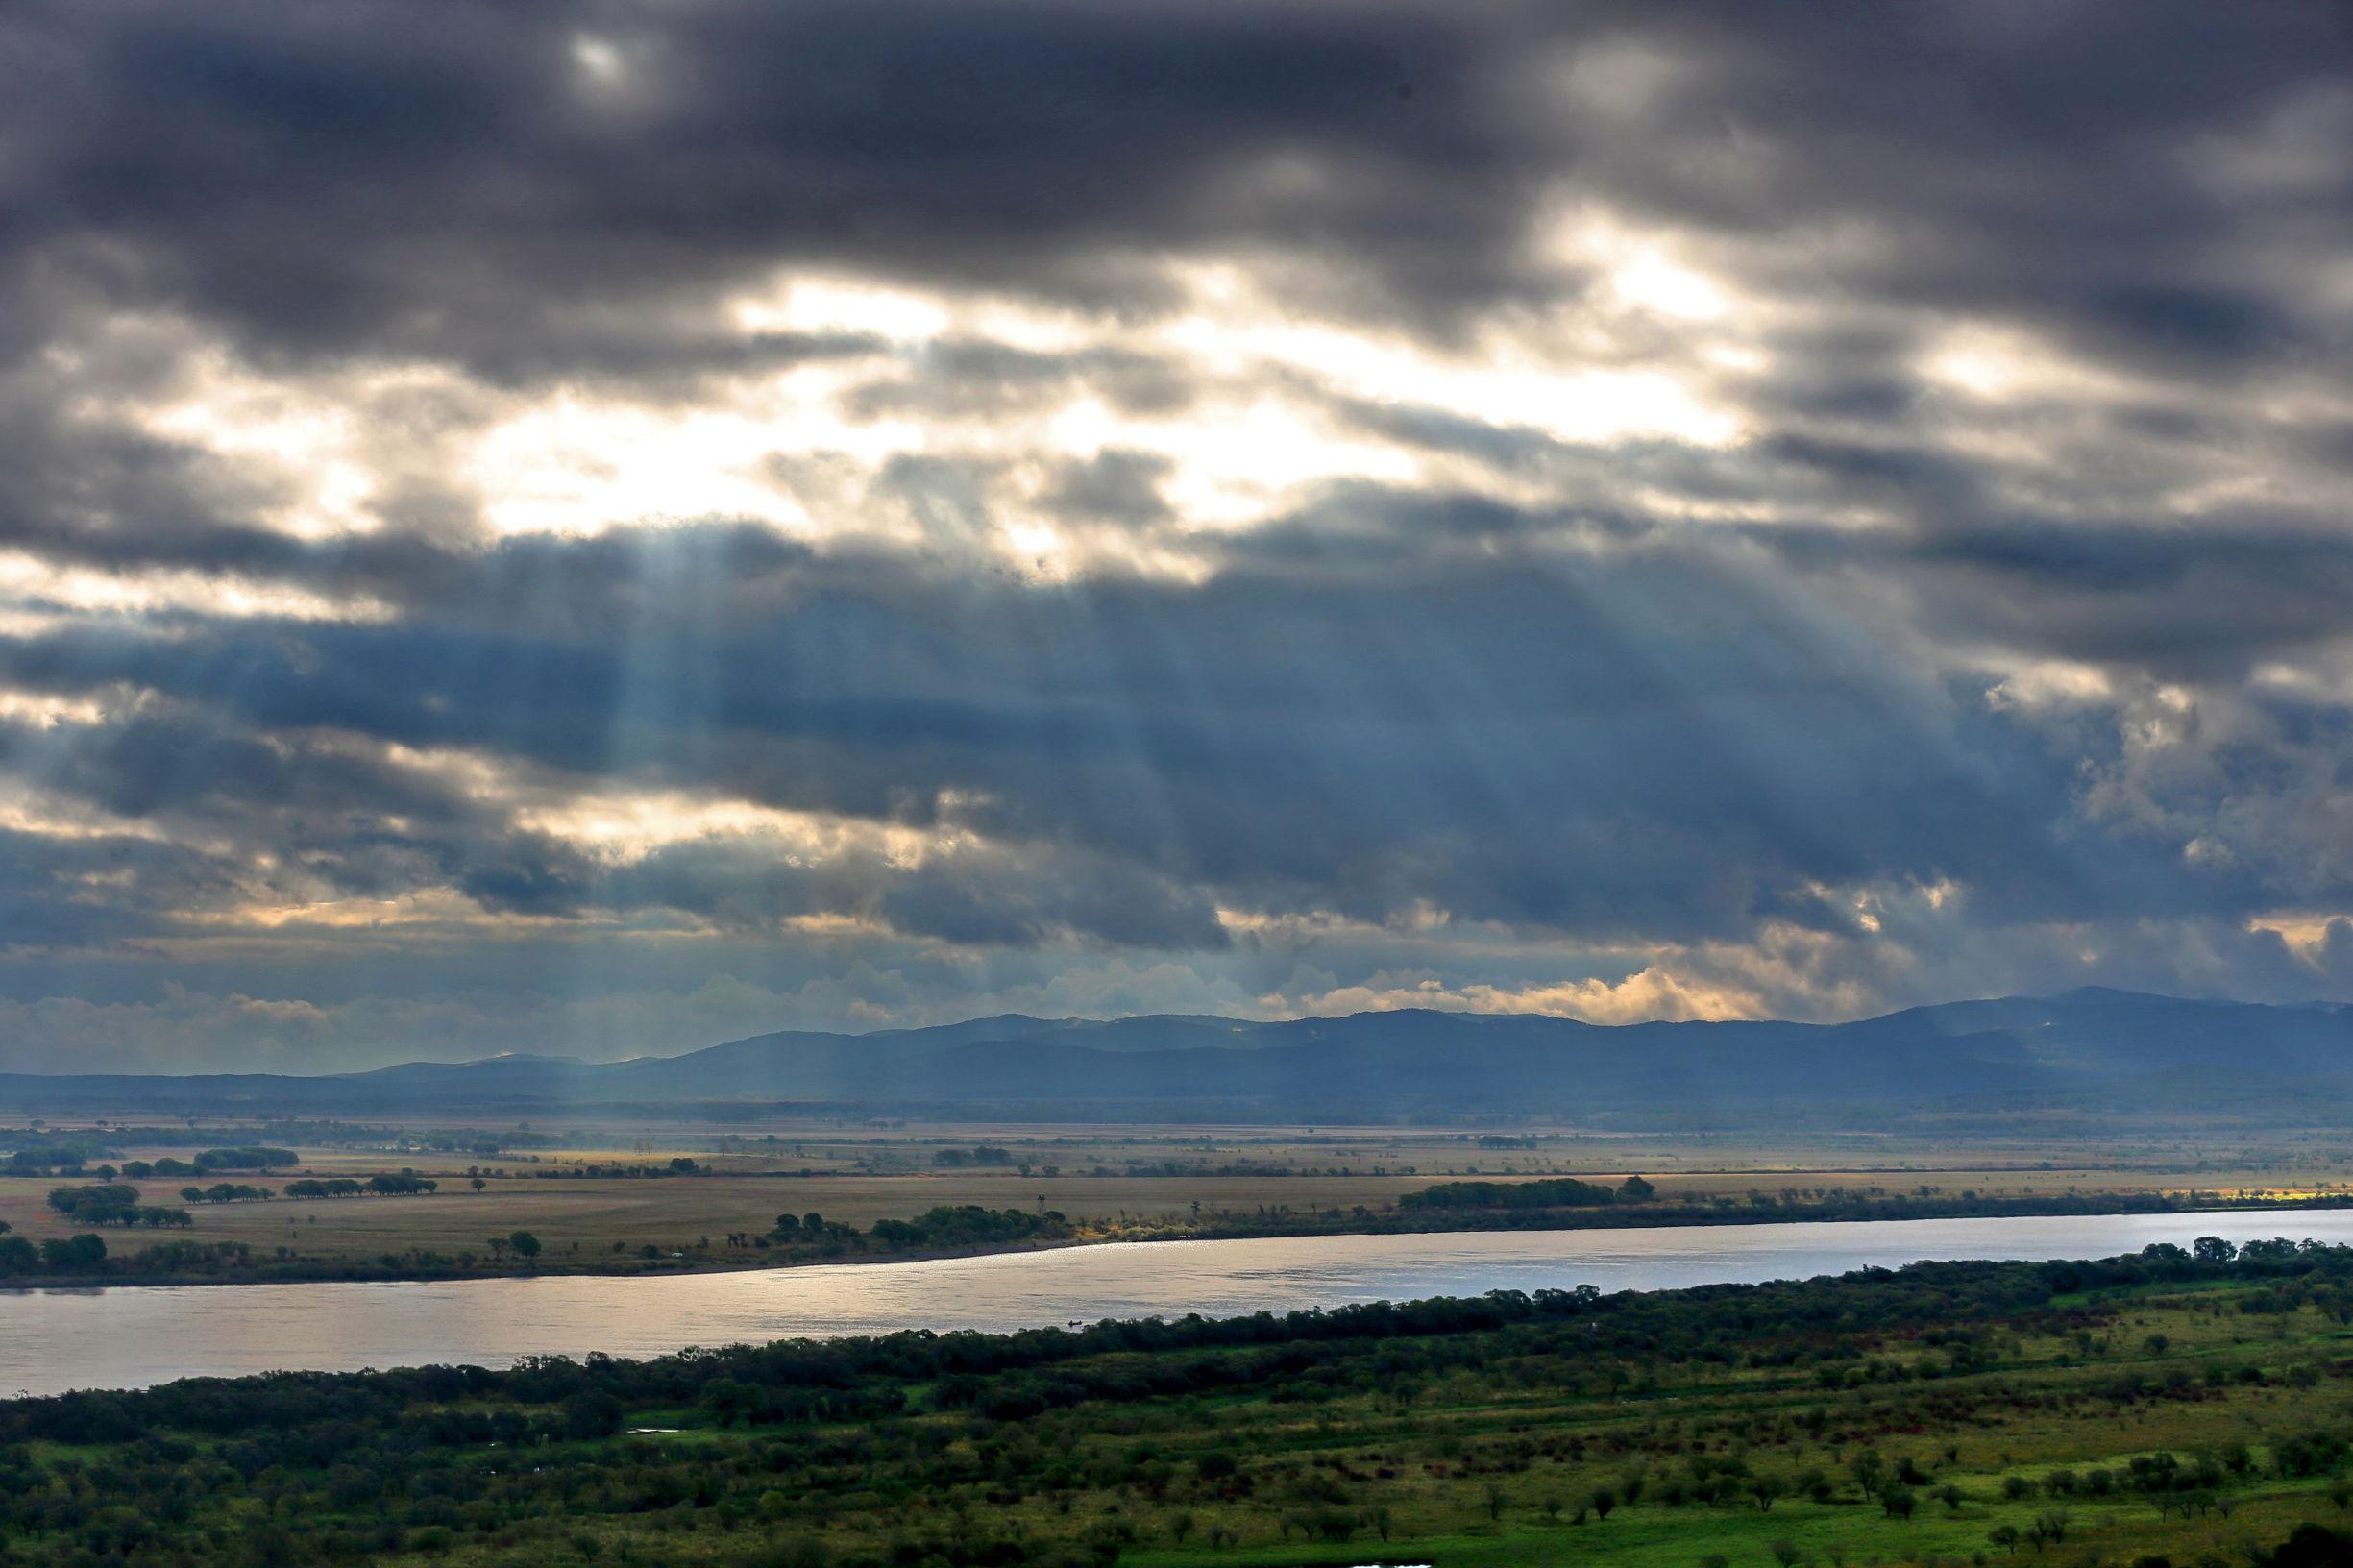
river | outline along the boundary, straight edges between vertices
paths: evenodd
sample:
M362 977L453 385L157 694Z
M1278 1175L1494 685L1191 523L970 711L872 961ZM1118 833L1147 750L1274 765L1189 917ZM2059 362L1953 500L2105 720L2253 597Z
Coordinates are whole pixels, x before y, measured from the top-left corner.
M1607 1291L1808 1277L1926 1260L2094 1258L2215 1234L2236 1241L2277 1236L2353 1242L2353 1210L2107 1216L2060 1216L1255 1239L1106 1245L951 1260L649 1277L517 1277L452 1282L288 1284L0 1291L0 1396L93 1387L138 1387L187 1376L463 1362L502 1366L529 1354L603 1352L631 1357L781 1337L880 1334L906 1328L991 1331L1194 1311L1213 1315L1589 1284Z

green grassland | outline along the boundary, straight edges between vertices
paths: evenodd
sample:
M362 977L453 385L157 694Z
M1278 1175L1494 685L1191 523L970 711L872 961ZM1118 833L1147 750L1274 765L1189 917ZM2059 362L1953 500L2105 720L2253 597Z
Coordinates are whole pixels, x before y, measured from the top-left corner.
M1970 1562L2249 1564L2304 1522L2353 1527L2353 1250L2281 1247L2233 1262L2153 1254L2105 1264L1941 1264L1825 1282L1601 1297L1556 1293L1244 1320L739 1348L642 1363L542 1363L510 1372L299 1376L0 1405L0 1533L11 1564L397 1561L505 1564L702 1562L804 1568L1286 1568L1297 1564L1869 1564Z

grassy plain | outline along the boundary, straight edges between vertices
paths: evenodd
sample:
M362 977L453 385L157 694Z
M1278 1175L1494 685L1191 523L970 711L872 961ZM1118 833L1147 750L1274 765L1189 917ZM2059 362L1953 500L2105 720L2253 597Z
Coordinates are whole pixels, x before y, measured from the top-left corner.
M543 1241L542 1270L716 1266L772 1261L750 1240L787 1211L864 1226L950 1204L1058 1212L1094 1231L1222 1215L1387 1209L1401 1193L1462 1174L1504 1180L1565 1174L1610 1182L1638 1170L1670 1197L1808 1197L1819 1194L2299 1193L2353 1188L2353 1139L2329 1128L2242 1139L2210 1132L2183 1139L2130 1135L2089 1145L2032 1139L1946 1140L1861 1132L1795 1142L1700 1135L1652 1138L1565 1130L1366 1129L772 1124L691 1129L586 1122L529 1128L531 1143L488 1154L417 1147L423 1129L383 1128L325 1142L295 1141L295 1170L224 1178L278 1189L295 1175L360 1177L410 1169L441 1184L433 1195L189 1205L193 1240L244 1242L264 1258L287 1251L327 1266L413 1253L486 1255L487 1238L526 1229ZM0 1176L0 1218L34 1239L76 1230L44 1202L62 1176ZM155 1177L135 1182L148 1204L177 1204L179 1188L217 1178ZM110 1144L122 1160L191 1156L195 1145ZM694 1176L622 1175L682 1158L698 1162ZM978 1146L1003 1150L1008 1164L943 1165ZM288 1142L267 1125L236 1132L254 1141ZM149 1232L112 1235L117 1251L147 1244Z

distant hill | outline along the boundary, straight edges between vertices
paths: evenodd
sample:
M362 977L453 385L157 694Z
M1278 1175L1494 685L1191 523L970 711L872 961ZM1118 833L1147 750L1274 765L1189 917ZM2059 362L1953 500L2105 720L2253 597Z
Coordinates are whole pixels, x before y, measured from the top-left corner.
M784 1031L674 1055L599 1064L523 1054L460 1064L414 1063L349 1075L0 1075L0 1111L144 1110L339 1115L508 1115L575 1107L744 1111L755 1106L1067 1119L1287 1121L1493 1116L1630 1123L1782 1120L1833 1107L1843 1115L1950 1115L2056 1109L2259 1115L2353 1103L2353 1010L2334 1003L2276 1006L2086 989L2049 997L2011 997L1923 1007L1850 1023L1663 1022L1609 1027L1547 1017L1400 1011L1276 1022L1169 1016L1095 1020L1011 1016L858 1035Z

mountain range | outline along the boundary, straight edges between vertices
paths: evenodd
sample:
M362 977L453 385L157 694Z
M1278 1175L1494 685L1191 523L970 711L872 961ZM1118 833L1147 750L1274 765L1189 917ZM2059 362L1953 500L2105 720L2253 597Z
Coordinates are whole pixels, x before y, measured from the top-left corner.
M509 1115L588 1109L740 1115L764 1107L804 1113L1121 1120L1336 1121L1461 1117L1643 1123L1779 1120L1803 1113L1951 1115L2054 1107L2145 1113L2313 1112L2353 1097L2353 1006L2192 1000L2092 988L2047 997L2010 997L1926 1006L1847 1023L1672 1021L1605 1026L1552 1017L1393 1011L1272 1022L1168 1014L1102 1020L1006 1016L855 1035L781 1031L672 1056L601 1063L520 1053L457 1064L420 1062L346 1074L80 1075L0 1074L0 1110L334 1115Z

